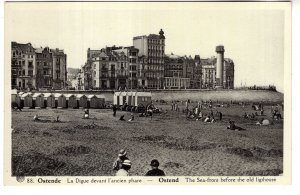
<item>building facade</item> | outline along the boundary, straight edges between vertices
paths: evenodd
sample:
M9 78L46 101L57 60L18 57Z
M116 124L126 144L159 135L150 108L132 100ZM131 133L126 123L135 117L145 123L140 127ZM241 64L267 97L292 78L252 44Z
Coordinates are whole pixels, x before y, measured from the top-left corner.
M53 80L52 87L55 89L61 89L66 88L67 72L67 56L64 52L64 51L57 48L55 49L51 49L51 51L53 59L52 65L53 69L52 68L53 76Z
M230 58L225 58L224 61L224 71L223 75L224 77L223 81L224 79L224 84L223 88L226 89L234 89L234 64L233 60L229 59Z
M97 50L88 49L87 54L87 62L83 67L84 83L85 89L116 89L120 90L127 89L210 89L220 88L231 89L234 87L234 64L232 60L228 58L224 58L224 46L218 45L215 50L217 57L202 59L197 55L193 58L190 56L179 56L172 53L169 55L165 55L165 37L162 28L158 34L153 34L133 37L133 46L125 47L107 47ZM223 83L222 87L220 83Z
M202 88L207 89L213 89L217 87L217 81L216 77L217 73L216 71L217 67L217 58L213 57L211 58L205 59L201 59L202 73ZM222 84L221 88L226 89L234 89L234 61L228 58L225 58L222 63L223 75Z
M61 89L66 87L67 75L67 57L63 50L55 49L50 49L49 47L41 48L34 48L30 43L24 44L13 42L11 44L11 70L12 74L11 79L11 87L22 90L29 89L49 88L54 89Z
M155 34L151 34L147 36L146 35L142 36L133 37L133 47L137 48L139 51L139 56L145 56L146 60L147 67L147 71L145 72L145 76L147 80L147 82L146 87L152 89L158 89L163 88L164 74L164 67L165 45L165 38L163 30L161 29L159 33L159 35Z
M13 42L11 44L11 87L14 89L32 89L36 88L36 56L35 51L31 44L31 43L24 44Z
M190 78L187 77L187 67L188 63L186 58L181 56L175 55L172 52L171 55L165 55L164 78L164 83L163 85L165 89L185 89L190 87Z

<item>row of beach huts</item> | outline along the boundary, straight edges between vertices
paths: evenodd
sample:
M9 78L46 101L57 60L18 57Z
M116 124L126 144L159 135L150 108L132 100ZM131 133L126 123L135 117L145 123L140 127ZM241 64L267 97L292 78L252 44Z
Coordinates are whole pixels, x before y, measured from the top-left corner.
M105 108L105 95L97 95L91 94L87 95L83 94L73 94L51 93L42 93L22 92L12 91L11 96L12 106L20 108L93 108L97 109L101 108ZM120 106L124 105L133 106L137 106L141 105L146 106L152 103L151 96L151 92L114 92L113 100L113 104Z
M50 93L35 93L27 92L29 93L20 92L18 93L12 93L11 97L12 105L21 108L104 108L105 106L105 97L102 95L95 95L73 94Z

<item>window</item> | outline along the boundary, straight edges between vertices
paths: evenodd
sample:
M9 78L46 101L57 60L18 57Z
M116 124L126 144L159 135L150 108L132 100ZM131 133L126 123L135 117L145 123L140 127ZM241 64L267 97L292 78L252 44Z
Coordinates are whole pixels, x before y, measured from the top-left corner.
M28 73L29 76L33 76L33 71L31 70L29 70Z
M44 66L47 66L47 64L48 63L44 62Z
M31 61L28 62L28 67L33 67L33 62ZM23 64L26 62L24 61L23 60L24 63Z
M25 76L25 70L23 70L22 73L23 76Z

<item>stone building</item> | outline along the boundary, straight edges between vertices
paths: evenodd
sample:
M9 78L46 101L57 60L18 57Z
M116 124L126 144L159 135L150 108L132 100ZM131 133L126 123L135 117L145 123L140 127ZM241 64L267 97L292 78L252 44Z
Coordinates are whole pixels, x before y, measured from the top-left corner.
M202 88L207 89L211 89L215 88L216 84L216 65L215 67L216 62L216 58L212 57L214 58L201 59L202 73Z
M67 79L67 57L63 50L55 49L51 49L48 47L42 48L35 48L29 43L23 44L12 42L11 53L11 66L12 76L11 74L12 85L11 87L23 90L26 89L36 89L43 88L60 89L65 88Z
M53 85L53 54L50 49L49 47L41 48L43 47L39 48L38 48L34 51L36 52L37 72L36 81L37 79L37 88L41 88L52 89Z
M165 55L165 37L162 28L158 34L153 34L133 37L133 46L127 47L107 47L97 50L88 49L87 54L87 61L83 68L85 89L175 89L208 89L221 88L232 89L234 86L234 64L232 60L224 57L225 47L221 45L216 47L217 58L215 57L205 59L201 59L199 54L192 58L191 56Z
M41 48L36 48L35 50L36 56L37 74L36 78L37 82L36 88L61 89L66 88L67 74L67 56L64 52L64 51L57 48L55 49L50 49L49 47Z
M171 55L165 55L164 74L164 83L163 85L165 89L185 89L190 87L190 78L187 77L186 71L186 67L187 63L185 58L181 56L175 55L172 52Z
M146 87L152 89L158 89L163 87L164 73L164 66L165 44L165 38L163 30L161 29L159 33L159 35L155 34L151 34L147 36L146 35L133 37L133 46L139 50L139 56L143 56L146 58L147 70L145 71L146 83Z
M217 82L216 76L217 62L217 58L213 57L211 58L205 59L201 59L202 73L202 88L209 88L211 89L216 88ZM226 89L233 89L234 87L234 63L231 59L227 58L225 58L222 63L223 69L223 79L221 88Z
M53 71L53 77L52 82L53 80L52 87L55 89L61 89L66 88L67 72L67 56L64 52L64 51L57 48L56 49L52 49L50 50L52 54L53 60L52 64L53 66L52 73Z
M234 89L234 64L233 60L229 58L225 58L224 61L224 71L223 75L224 77L223 82L224 80L223 88L226 89Z
M194 70L194 76L193 74L194 84L193 82L194 86L192 86L196 89L201 89L202 87L202 67L201 62L200 55L195 55L194 60L195 65Z
M32 43L23 44L15 42L11 42L11 87L14 89L31 89L36 88L36 56L35 51L31 44Z

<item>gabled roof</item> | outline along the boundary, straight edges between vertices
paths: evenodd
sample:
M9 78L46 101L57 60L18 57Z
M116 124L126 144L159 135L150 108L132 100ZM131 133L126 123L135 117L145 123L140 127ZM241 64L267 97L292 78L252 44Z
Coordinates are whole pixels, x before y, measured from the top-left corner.
M54 95L51 93L44 93L44 97L46 97L46 98Z
M33 98L35 98L39 96L45 96L41 93L34 93L33 96Z
M55 93L54 96L56 98L63 96L65 95L60 93Z
M66 94L64 95L68 98L72 96L76 97L76 95L74 94Z
M82 94L77 94L76 97L79 98L84 97L88 97L86 95Z
M101 52L99 55L99 57L108 57L108 56L105 52Z
M38 53L42 53L43 52L43 48L35 48L35 52Z
M114 92L114 96L119 96L121 93L122 92Z
M150 34L149 33L148 38L155 39L160 39L160 35L154 34Z
M32 43L23 44L15 42L13 42L11 43L12 47L18 48L24 52L24 53L27 52L33 52L34 50L34 49L31 44Z
M23 98L28 96L32 96L32 94L31 93L25 93L20 96Z

